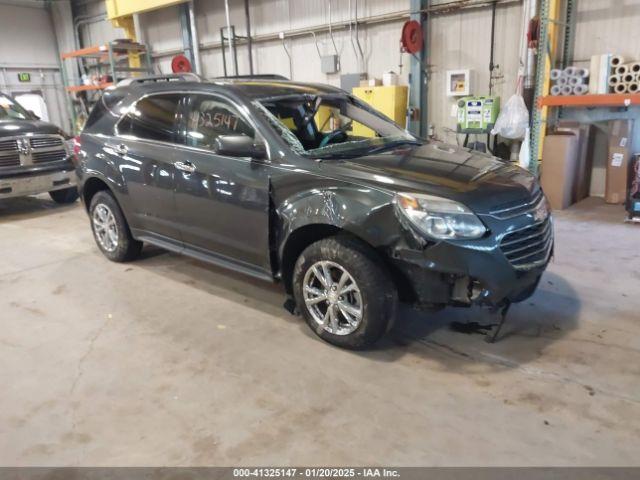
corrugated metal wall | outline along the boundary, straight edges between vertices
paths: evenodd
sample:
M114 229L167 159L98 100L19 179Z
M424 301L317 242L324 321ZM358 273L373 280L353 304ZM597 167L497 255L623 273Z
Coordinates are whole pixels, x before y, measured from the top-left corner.
M81 34L80 38L83 46L97 45L103 44L116 38L123 38L124 34L122 29L114 28L110 22L105 20L106 14L106 6L103 0L94 0L87 2L75 2L74 12L76 19L83 19L83 24L79 29Z
M489 70L491 38L491 7L463 10L449 14L433 15L430 24L430 77L428 101L429 105L429 122L434 125L436 136L454 143L458 138L449 131L454 128L456 123L452 110L455 100L445 96L445 76L447 70L472 69L472 91L476 94L487 94L489 90ZM493 72L495 76L493 94L501 96L505 100L514 93L518 73L522 2L497 5L496 15L494 63L500 67Z
M621 54L628 59L640 60L640 0L582 0L578 2L575 42L575 60L588 60L593 54L612 53Z
M482 7L432 15L429 25L430 76L428 104L429 122L434 125L437 136L453 142L457 138L447 130L456 124L452 115L453 100L446 98L444 92L445 71L450 69L469 68L474 71L474 92L484 94L488 92L489 70L491 7ZM593 53L618 52L640 60L640 0L580 0L578 6L575 59L586 60ZM251 0L252 34L258 38L284 31L326 25L329 21L328 0ZM516 1L497 6L495 53L495 63L499 65L494 93L506 100L514 91L517 73L522 11L522 2ZM370 77L380 77L385 70L399 71L399 37L403 19L371 25L361 29L360 38L365 51L366 69ZM141 18L145 39L152 47L161 72L170 72L170 58L183 50L178 6L143 14ZM196 12L202 52L204 74L210 77L223 75L219 28L225 24L224 0L196 0ZM291 56L291 77L297 80L339 84L339 74L325 75L320 72L320 63L312 35L284 39ZM254 47L254 65L256 73L280 73L290 76L289 61L280 39L257 43ZM359 0L359 17L366 17L409 11L410 0ZM342 73L355 73L359 69L347 29L334 32L336 45L342 60ZM94 44L123 35L106 22L90 24L83 32L83 42ZM245 35L243 0L231 0L231 22L236 25L238 35ZM334 23L348 20L348 0L332 0L332 19ZM319 50L324 54L332 53L333 47L327 32L317 35ZM77 10L83 14L95 14L104 11L103 1L90 2ZM246 45L238 47L240 74L249 73ZM406 83L409 60L405 54L401 75ZM450 3L452 0L432 0L432 5Z
M54 27L49 12L45 8L4 4L0 4L0 91L12 94L23 92L35 92L42 95L46 103L50 120L66 129L70 128L69 118L65 103L62 78L60 74ZM31 81L23 83L18 81L19 72L31 73Z
M430 123L434 123L438 135L446 138L448 129L456 124L451 114L452 100L444 97L444 77L446 69L469 68L475 71L476 92L486 93L488 86L491 8L484 7L433 16L430 24L429 41L431 45L429 105ZM252 35L259 39L273 34L326 25L331 21L335 24L349 20L349 2L345 0L332 0L330 13L328 1L306 0L251 0ZM313 36L307 33L303 36L285 37L285 44L291 56L290 62L281 40L258 41L254 46L254 68L256 73L280 73L301 81L323 82L340 85L340 74L325 75L321 73L320 62ZM391 70L401 74L403 83L407 82L409 57L404 54L400 68L399 38L404 18L365 26L360 29L360 41L365 54L365 68L370 77L381 77L383 72ZM521 4L517 1L507 5L500 5L497 10L496 47L496 61L504 77L495 83L495 93L506 95L512 93L517 71ZM140 15L145 41L151 45L159 70L169 73L171 57L183 50L178 6ZM196 10L204 76L212 77L224 75L219 30L225 23L224 0L197 0ZM359 18L409 12L410 0L359 0ZM336 29L334 39L342 64L341 73L358 73L359 67L349 29ZM83 42L93 44L118 36L118 32L104 22L88 25L83 32ZM236 26L238 35L246 34L243 1L231 1L231 22ZM318 48L322 54L334 53L333 43L327 32L317 34ZM238 45L239 74L249 74L246 45ZM95 14L105 10L101 2L84 6L82 14ZM440 0L431 3L435 5L450 1Z
M253 0L251 6L252 34L258 38L280 32L326 25L329 21L328 2L304 0ZM382 72L391 69L397 70L399 59L399 34L402 22L384 23L360 30L360 37L370 75L380 76ZM224 1L196 1L198 32L203 45L202 54L204 74L210 77L223 75L222 55L219 47L220 35L219 29L225 24ZM144 14L142 20L145 38L156 53L166 52L173 54L182 49L177 6L159 11ZM320 62L312 35L308 34L303 36L285 37L285 43L292 57L292 77L297 80L316 81L339 84L339 75L323 75L320 71ZM289 76L290 70L289 61L281 41L277 39L255 44L254 66L256 73L279 73ZM359 16L371 16L408 10L408 0L370 0L366 2L359 0ZM357 71L357 65L348 30L342 29L334 32L334 39L342 60L342 73L353 73ZM245 27L243 1L234 1L231 10L231 22L236 26L238 35L245 35ZM331 11L332 22L348 21L348 2L333 0ZM316 36L321 54L333 53L333 45L327 33L321 33ZM248 58L246 46L239 46L239 73L249 74ZM167 71L170 58L160 57L159 62L163 71Z

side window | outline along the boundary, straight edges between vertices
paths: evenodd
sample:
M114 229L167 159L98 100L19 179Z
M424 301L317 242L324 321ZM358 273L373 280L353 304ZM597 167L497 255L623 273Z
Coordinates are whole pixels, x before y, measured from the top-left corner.
M183 95L179 94L162 94L158 95L153 95L139 100L122 119L118 125L118 135L131 135L143 139L167 142L174 142L176 137L178 108Z
M126 93L113 89L114 90L106 89L99 101L95 105L91 111L82 130L89 130L106 115L109 114L114 117L119 117L120 115L115 109L118 103L126 97Z
M196 95L192 97L190 111L187 123L187 129L186 142L189 146L212 149L216 138L225 135L245 135L255 139L255 131L243 118L234 106L229 102L219 97L203 95Z

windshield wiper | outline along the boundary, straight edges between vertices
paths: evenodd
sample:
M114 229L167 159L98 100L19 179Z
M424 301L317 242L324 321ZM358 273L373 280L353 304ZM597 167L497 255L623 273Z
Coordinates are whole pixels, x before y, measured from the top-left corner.
M415 140L410 140L399 140L393 141L367 151L366 154L372 154L379 153L386 150L400 146L405 145L410 145L419 146L423 143Z
M366 154L366 152L360 151L355 151L351 152L334 152L330 153L309 155L311 158L319 160L336 159L344 159L355 158Z
M351 150L351 151L319 153L313 155L313 158L320 159L347 159L379 153L389 149L404 145L411 145L418 146L423 144L422 142L407 139L405 140L395 140L374 148L363 148Z

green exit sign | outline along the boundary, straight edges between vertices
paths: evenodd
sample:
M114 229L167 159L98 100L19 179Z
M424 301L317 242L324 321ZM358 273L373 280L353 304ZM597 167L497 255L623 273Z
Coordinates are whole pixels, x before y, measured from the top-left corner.
M18 73L18 78L19 82L30 82L31 78L30 73L26 73Z

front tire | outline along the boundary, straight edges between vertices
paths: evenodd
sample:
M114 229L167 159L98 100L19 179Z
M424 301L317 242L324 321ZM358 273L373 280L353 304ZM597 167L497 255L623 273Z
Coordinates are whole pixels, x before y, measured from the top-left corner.
M50 191L49 194L52 200L57 203L62 204L67 204L74 203L79 197L78 191L76 187L71 187L65 189Z
M382 266L374 251L358 240L347 237L338 236L318 241L306 248L296 262L293 278L294 293L298 307L309 326L322 339L337 346L350 349L360 349L368 347L377 341L394 321L398 305L397 291L387 271Z
M92 198L89 211L92 229L96 243L104 255L110 260L116 262L126 262L134 259L139 255L142 248L142 242L135 240L132 236L126 220L117 202L111 193L107 191L100 191Z

